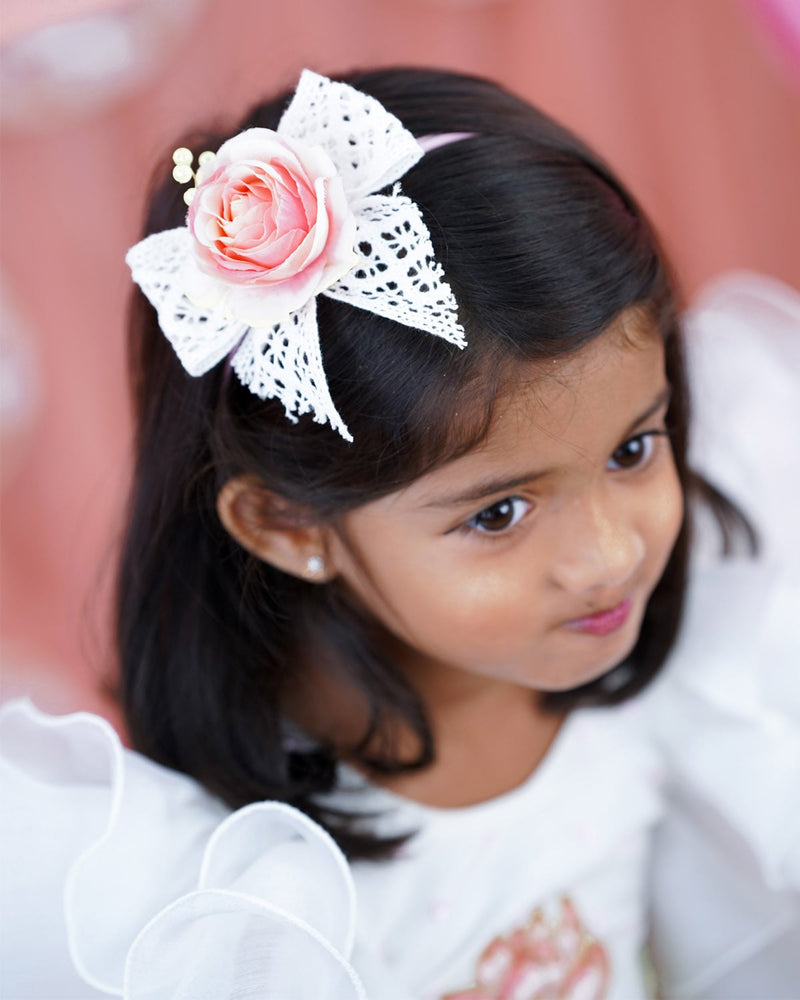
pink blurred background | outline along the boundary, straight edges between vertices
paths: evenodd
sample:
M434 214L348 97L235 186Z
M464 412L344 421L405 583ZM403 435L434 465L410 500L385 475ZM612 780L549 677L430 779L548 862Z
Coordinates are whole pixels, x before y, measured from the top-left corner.
M49 710L94 709L116 718L104 686L113 681L114 659L109 639L109 594L128 473L130 440L123 329L129 278L122 257L138 235L144 195L152 167L190 126L237 117L256 97L292 83L305 65L324 73L387 64L441 65L492 77L537 103L593 143L625 179L652 215L672 256L689 299L706 280L730 268L759 270L800 288L800 4L795 0L283 0L137 0L5 0L3 9L0 118L2 150L0 285L2 384L2 615L0 647L4 696L28 691Z

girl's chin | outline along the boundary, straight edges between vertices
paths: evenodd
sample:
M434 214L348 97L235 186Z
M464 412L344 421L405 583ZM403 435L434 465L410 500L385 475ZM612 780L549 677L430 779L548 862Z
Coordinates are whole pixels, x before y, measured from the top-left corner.
M532 685L544 693L554 693L570 691L598 680L611 672L625 661L635 646L639 635L639 627L625 631L625 635L618 634L614 643L614 636L607 636L603 638L585 637L586 642L602 643L608 650L606 654L587 659L580 663L574 662L565 667L563 663L557 677L545 679Z

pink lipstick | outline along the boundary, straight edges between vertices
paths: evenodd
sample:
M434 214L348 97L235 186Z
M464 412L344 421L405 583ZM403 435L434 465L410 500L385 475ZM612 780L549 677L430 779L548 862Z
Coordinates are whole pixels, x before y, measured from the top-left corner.
M566 627L573 631L577 631L597 636L606 636L620 628L626 621L631 611L632 603L631 598L627 598L611 609L598 612L594 614L567 622Z

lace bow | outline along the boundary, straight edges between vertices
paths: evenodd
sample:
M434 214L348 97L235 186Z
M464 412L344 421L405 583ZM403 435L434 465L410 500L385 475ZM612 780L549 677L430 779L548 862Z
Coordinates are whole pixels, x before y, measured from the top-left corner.
M458 321L456 301L435 258L429 232L416 203L401 194L397 182L424 154L413 135L374 98L306 70L276 130L250 129L223 144L198 170L196 191L185 226L148 236L129 251L126 258L134 279L158 312L159 323L188 373L199 376L232 353L231 364L241 382L261 398L278 398L292 421L309 412L318 423L328 423L347 440L353 439L331 400L323 368L316 316L316 296L320 293L465 347L464 330ZM374 193L395 185L389 194Z

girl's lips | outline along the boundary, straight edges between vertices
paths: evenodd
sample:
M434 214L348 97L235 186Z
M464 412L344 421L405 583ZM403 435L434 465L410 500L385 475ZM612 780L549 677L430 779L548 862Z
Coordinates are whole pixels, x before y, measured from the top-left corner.
M632 606L632 598L627 598L614 607L582 618L568 621L565 626L571 630L598 636L605 636L617 630L624 624L628 617Z

